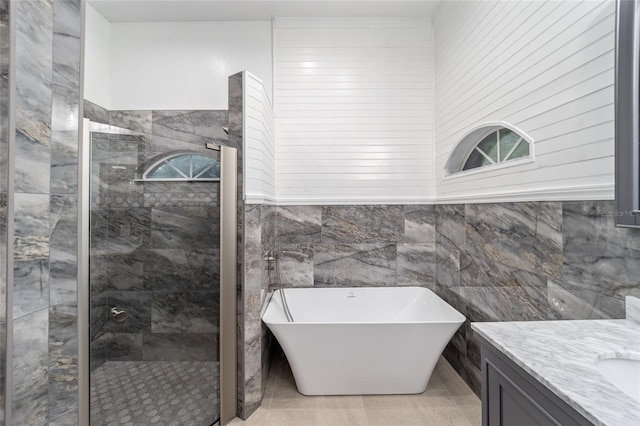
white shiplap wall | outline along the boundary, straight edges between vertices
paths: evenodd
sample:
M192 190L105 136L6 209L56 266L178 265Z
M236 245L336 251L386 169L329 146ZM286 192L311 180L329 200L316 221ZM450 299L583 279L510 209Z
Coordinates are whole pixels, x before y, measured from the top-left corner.
M277 120L277 189L279 204L381 203L430 202L433 196L433 61L431 22L427 19L277 19L274 24L274 101Z
M243 75L243 91L244 115L243 119L244 153L245 201L250 204L274 203L276 196L276 182L275 119L271 101L264 84L259 78L245 71Z
M612 199L614 179L614 89L614 55L615 1L593 1L505 2L482 1L478 2L444 2L434 15L435 105L435 181L437 202L531 200ZM534 139L535 162L512 167L445 178L444 166L455 144L470 130L484 123L502 121L516 126Z

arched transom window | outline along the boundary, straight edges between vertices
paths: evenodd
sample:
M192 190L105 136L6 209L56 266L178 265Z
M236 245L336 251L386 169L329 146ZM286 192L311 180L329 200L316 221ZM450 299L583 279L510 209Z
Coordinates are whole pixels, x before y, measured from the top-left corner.
M529 156L529 143L521 136L517 133L507 128L503 128L493 131L482 139L469 154L461 170L468 170L504 162L515 159Z
M515 160L532 159L532 140L520 132L503 125L487 125L470 132L457 144L445 166L445 175L450 175L465 171L493 166Z
M220 176L220 162L214 158L198 154L184 153L180 153L167 156L153 163L143 174L142 179L145 180L189 180L187 181L219 180Z

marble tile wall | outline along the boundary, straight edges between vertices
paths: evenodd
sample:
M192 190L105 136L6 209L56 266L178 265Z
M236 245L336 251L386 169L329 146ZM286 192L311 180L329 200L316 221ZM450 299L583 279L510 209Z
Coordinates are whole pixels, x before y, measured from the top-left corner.
M15 22L16 32L15 41L2 36L8 30L6 1L0 8L0 25L1 48L5 53L11 43L15 43L16 55L15 75L8 76L6 54L0 53L1 61L2 85L14 79L16 89L15 108L15 165L13 202L14 236L12 245L13 269L13 302L12 417L13 424L43 424L74 415L77 411L77 260L77 187L78 117L80 94L81 27L82 13L80 0L35 0L14 2L9 18ZM2 166L2 194L6 194L6 162ZM3 85L0 91L3 112L8 110ZM1 134L6 135L7 127L3 121ZM6 232L1 238L6 242Z
M280 206L276 208L276 245L280 260L281 282L294 286L422 286L435 290L435 230L434 207L423 205L357 205L353 206Z
M640 230L613 227L613 201L588 201L583 202L541 202L451 205L435 205L436 292L467 317L467 321L454 337L445 351L445 356L476 392L480 392L480 349L470 330L470 321L515 321L561 319L624 318L624 296L640 296L640 283L637 279L640 266Z
M238 149L238 189L237 193L238 209L238 298L237 314L238 320L237 350L238 356L238 368L237 375L238 389L237 406L238 416L244 419L248 418L261 404L264 386L263 379L263 365L268 364L268 353L263 350L266 331L260 319L260 309L262 298L262 271L264 267L262 257L262 222L263 218L262 207L245 205L243 197L243 106L243 72L230 76L228 80L229 118L229 144Z
M213 360L217 355L219 305L219 213L218 184L189 182L131 182L157 157L176 150L205 152L205 142L226 143L223 127L227 126L227 111L107 111L86 101L88 118L135 131L132 135L122 134L92 133L93 178L91 254L92 340L92 368L96 368L106 360ZM118 323L109 318L109 310L115 306L130 314L126 322Z
M565 319L624 318L624 296L640 296L640 230L613 227L612 201L590 201L586 202L537 202L419 206L276 206L276 251L280 256L281 282L295 286L385 286L420 285L433 290L466 316L467 320L444 351L446 357L476 392L480 392L480 349L470 330L470 321L512 321Z
M7 286L9 282L7 266L8 230L8 211L7 207L8 185L9 132L9 47L10 43L9 24L9 0L0 0L0 423L4 422L5 414L6 388L7 330Z

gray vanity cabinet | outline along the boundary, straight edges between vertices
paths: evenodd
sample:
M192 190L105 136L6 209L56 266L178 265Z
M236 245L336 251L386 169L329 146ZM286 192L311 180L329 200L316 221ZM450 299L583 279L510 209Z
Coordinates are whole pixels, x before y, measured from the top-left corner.
M592 424L574 409L569 406L538 381L499 351L492 345L483 339L479 338L482 344L482 373L483 377L482 394L482 410L483 426L587 426Z

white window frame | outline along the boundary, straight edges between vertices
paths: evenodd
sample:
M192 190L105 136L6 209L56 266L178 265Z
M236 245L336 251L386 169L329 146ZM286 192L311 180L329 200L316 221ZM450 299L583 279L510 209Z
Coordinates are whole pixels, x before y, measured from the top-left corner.
M471 174L487 172L534 162L534 142L532 138L524 132L514 126L504 122L492 122L490 123L485 123L468 131L464 135L455 146L445 165L445 179L463 176L467 176ZM502 129L507 129L517 134L522 140L511 149L510 155L518 145L524 142L529 143L529 156L498 162L466 170L462 170L469 157L477 147L485 138L493 133L497 132ZM498 159L500 159L499 151L500 147L498 142ZM478 151L486 156L482 150Z

